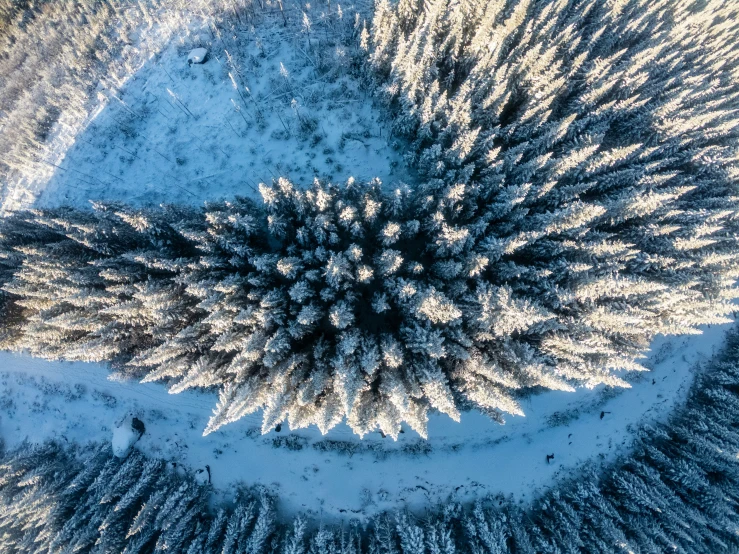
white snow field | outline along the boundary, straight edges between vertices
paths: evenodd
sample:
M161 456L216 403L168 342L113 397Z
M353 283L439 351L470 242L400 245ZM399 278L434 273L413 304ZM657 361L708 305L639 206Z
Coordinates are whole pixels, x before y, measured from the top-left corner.
M73 442L112 440L115 424L125 417L136 416L144 422L147 431L134 447L147 454L177 462L196 471L209 465L216 494L228 498L234 483L267 485L279 495L279 509L285 516L300 512L320 516L324 522L347 517L365 518L385 509L405 507L417 512L449 498L466 501L488 494L502 494L524 504L560 478L570 477L584 462L607 463L628 448L639 425L665 420L692 383L694 372L720 348L727 328L714 326L695 336L656 340L646 364L652 371L632 376L633 388L547 392L522 401L527 417L509 417L503 426L476 412L463 413L460 424L435 413L430 417L428 442L407 428L397 442L374 433L361 440L344 424L323 436L315 429L290 432L286 426L261 436L261 412L245 418L203 438L202 434L216 401L216 394L189 391L170 396L163 385L109 381L107 368L95 364L52 362L0 352L0 436L10 448L25 440L38 442L51 438Z
M56 142L45 171L6 199L5 210L30 206L87 205L90 200L122 201L143 205L178 202L198 204L236 195L258 197L257 185L283 175L298 183L308 184L316 177L342 182L351 176L362 181L377 178L387 184L406 179L401 154L386 143L387 131L367 92L349 73L348 54L340 46L329 52L330 73L316 72L317 61L306 52L306 36L292 26L283 27L275 13L261 24L230 37L214 38L205 23L197 22L143 62L121 86L98 90L98 103L76 129L58 124ZM208 48L206 64L188 64L188 56L195 47ZM345 15L331 24L352 28L355 11L345 4ZM326 17L323 7L305 12L315 18Z

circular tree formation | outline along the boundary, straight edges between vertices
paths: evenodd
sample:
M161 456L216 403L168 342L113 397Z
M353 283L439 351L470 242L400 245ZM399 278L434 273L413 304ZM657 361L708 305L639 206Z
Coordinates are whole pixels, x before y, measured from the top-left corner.
M476 407L499 419L502 413L520 413L515 391L530 388L570 390L575 386L627 385L619 373L643 368L637 362L656 334L696 333L698 325L727 322L737 276L739 92L739 7L720 2L480 1L463 2L400 0L397 5L378 3L372 25L358 36L368 59L363 72L391 116L395 138L418 173L418 184L387 187L378 182L295 186L284 178L260 187L264 205L243 198L194 210L176 207L145 211L120 205L98 205L94 212L63 208L19 213L2 221L0 251L5 292L2 345L53 358L111 362L119 371L149 380L168 379L174 393L190 387L217 387L221 398L206 432L264 408L263 431L287 419L293 428L315 424L324 432L345 419L360 436L375 429L396 437L404 421L425 437L428 409L436 409L458 419L460 409Z

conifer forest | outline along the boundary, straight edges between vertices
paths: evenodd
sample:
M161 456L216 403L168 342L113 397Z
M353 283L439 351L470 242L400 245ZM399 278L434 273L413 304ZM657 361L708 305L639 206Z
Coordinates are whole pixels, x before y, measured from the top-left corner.
M739 173L739 2L726 0L0 0L0 553L397 554L739 553Z

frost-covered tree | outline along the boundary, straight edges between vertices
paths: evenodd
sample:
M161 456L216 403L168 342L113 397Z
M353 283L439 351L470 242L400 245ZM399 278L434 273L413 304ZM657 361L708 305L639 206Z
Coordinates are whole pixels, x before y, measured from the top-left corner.
M469 349L470 361L454 368L455 382L477 404L516 412L515 404L499 390L511 388L510 367L540 375L539 367L554 364L556 381L623 384L612 370L640 369L636 360L654 334L695 333L695 325L725 321L730 286L735 279L737 155L739 89L737 79L739 6L726 2L630 1L623 2L503 0L499 1L427 2L377 2L369 44L368 77L393 116L393 131L408 151L406 157L426 180L416 193L427 198L421 223L437 225L438 273L448 280L465 274L477 278L473 286L480 327L473 336L487 345Z
M726 262L722 272L683 260L685 278L653 271L615 274L596 281L583 272L582 281L569 274L564 260L552 262L563 279L549 289L521 289L522 276L515 280L506 276L512 262L482 263L469 245L476 244L466 228L451 229L436 213L425 211L427 197L403 187L385 194L378 183L335 186L317 182L305 191L283 179L262 188L265 210L246 200L211 205L200 211L176 208L143 212L117 205L98 206L95 213L66 209L21 213L3 222L5 310L13 316L4 320L4 345L45 357L112 362L117 370L149 380L168 379L173 393L194 387L218 387L222 396L206 432L263 408L263 431L287 419L293 428L316 425L324 432L345 418L359 435L377 429L396 437L403 420L424 436L428 410L432 408L458 418L460 405L473 405L492 413L522 413L511 392L528 386L567 390L578 384L624 384L612 370L640 368L633 360L654 333L690 332L699 323L719 321L730 309L733 264ZM728 255L734 243L719 235L722 251ZM695 283L672 288L689 275Z
M193 387L216 387L221 397L206 433L262 408L264 432L286 419L294 427L316 425L324 432L345 418L359 435L376 429L395 437L403 421L424 436L430 408L457 418L461 409L476 407L499 419L502 413L521 414L515 391L533 388L569 390L576 386L628 386L622 372L643 369L637 362L656 334L698 333L698 325L728 322L737 274L737 109L739 103L737 6L711 1L688 6L677 1L615 3L553 0L544 2L379 2L371 28L368 68L394 119L394 132L405 144L422 180L414 187L348 182L342 186L318 182L303 190L283 178L261 188L263 206L241 199L197 209L136 210L122 206L99 206L96 213L63 209L22 213L3 222L0 277L5 281L3 345L46 357L111 362L118 371L150 380L167 379L173 393Z
M51 443L40 446L24 445L5 456L0 467L0 546L6 553L35 552L186 552L202 543L207 549L199 552L225 551L227 533L221 522L221 516L211 517L208 510L207 486L197 485L191 476L184 479L174 472L171 465L155 459L148 460L135 451L123 461L113 456L108 445L100 445L91 450L76 451ZM242 529L236 544L239 552L256 552L274 532L273 499L263 491L240 491L237 496L238 512L248 506L257 514L256 525Z

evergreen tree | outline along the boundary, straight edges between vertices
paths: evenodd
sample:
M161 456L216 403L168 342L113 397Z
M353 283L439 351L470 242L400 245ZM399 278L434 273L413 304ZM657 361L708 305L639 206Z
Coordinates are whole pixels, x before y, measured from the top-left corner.
M404 421L424 437L429 408L458 419L460 406L476 406L500 420L502 413L521 414L515 392L528 387L569 390L576 386L628 386L621 372L644 369L638 362L655 334L698 333L698 325L728 322L737 271L736 140L738 136L737 6L712 0L689 7L676 0L613 3L584 1L403 2L378 2L369 36L367 73L393 116L395 134L422 178L415 187L349 182L341 186L318 182L303 190L283 178L260 186L264 206L241 199L194 209L138 210L119 205L97 206L94 213L67 209L27 212L2 221L0 279L3 283L1 344L49 358L111 362L117 371L148 380L167 379L173 393L193 387L216 387L221 399L206 432L263 408L264 431L287 419L292 427L315 425L325 432L344 418L360 436L376 429L396 438Z

